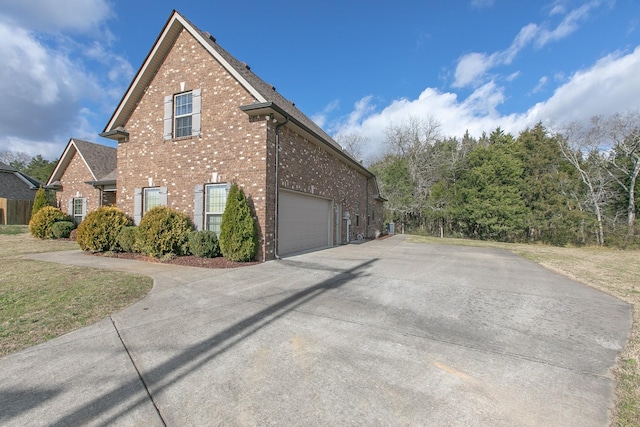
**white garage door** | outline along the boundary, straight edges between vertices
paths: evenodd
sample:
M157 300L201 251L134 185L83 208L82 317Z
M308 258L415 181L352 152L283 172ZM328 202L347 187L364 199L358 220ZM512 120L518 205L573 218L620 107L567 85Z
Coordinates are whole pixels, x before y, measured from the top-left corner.
M331 219L332 201L317 197L284 191L279 191L278 248L279 255L284 255L311 250L325 248L331 245Z

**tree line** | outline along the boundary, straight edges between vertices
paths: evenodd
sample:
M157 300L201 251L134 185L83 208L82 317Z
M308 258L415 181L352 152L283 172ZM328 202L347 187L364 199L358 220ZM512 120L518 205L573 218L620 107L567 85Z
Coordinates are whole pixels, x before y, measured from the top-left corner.
M22 152L13 152L6 150L0 152L0 162L4 163L23 173L44 183L46 182L53 171L57 163L57 160L50 161L43 158L42 155L30 156L26 153Z
M408 231L444 237L460 237L511 242L540 242L556 245L606 245L622 247L640 247L640 239L635 225L639 196L637 183L640 170L640 113L628 112L605 117L594 117L587 123L573 123L552 129L540 123L523 131L516 137L499 128L478 138L471 137L468 132L460 138L440 137L437 120L412 118L401 124L386 128L385 154L369 167L378 177L381 192L388 200L385 207L385 221L394 223Z

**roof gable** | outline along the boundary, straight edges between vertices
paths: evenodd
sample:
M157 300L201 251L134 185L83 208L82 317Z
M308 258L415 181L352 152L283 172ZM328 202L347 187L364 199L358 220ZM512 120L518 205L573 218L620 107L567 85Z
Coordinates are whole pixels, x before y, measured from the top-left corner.
M119 132L126 134L125 125L135 109L145 90L150 84L182 31L186 30L255 98L256 103L239 107L248 114L258 114L269 109L287 118L284 122L296 127L309 135L357 170L369 177L373 177L372 173L365 168L315 123L301 111L290 101L277 92L274 87L261 79L244 63L238 60L221 47L209 33L200 30L174 9L153 46L123 97L101 135L107 137L116 139Z
M91 180L95 181L99 180L116 169L117 153L116 148L106 146L78 139L71 138L67 145L46 185L51 185L55 182L61 180L73 157L77 154L80 156L91 174Z

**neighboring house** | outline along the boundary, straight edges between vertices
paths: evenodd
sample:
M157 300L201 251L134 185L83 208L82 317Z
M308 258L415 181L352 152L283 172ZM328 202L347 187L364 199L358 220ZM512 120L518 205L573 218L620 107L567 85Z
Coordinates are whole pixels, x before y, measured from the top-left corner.
M115 148L72 138L67 145L46 185L56 190L56 201L59 208L73 217L77 225L86 217L87 213L104 205L115 205L116 199L116 190L115 173L117 156Z
M37 189L43 184L39 181L27 175L4 163L0 162L0 224L7 225L24 225L28 224L31 216L31 210Z
M376 236L382 229L382 201L374 175L353 158L328 135L284 97L216 43L215 39L174 11L122 99L101 136L118 141L117 160L117 205L138 223L146 211L157 205L166 205L189 215L197 228L219 231L228 189L233 181L245 190L254 210L259 232L260 248L257 259L266 260L297 252L324 248L359 238Z

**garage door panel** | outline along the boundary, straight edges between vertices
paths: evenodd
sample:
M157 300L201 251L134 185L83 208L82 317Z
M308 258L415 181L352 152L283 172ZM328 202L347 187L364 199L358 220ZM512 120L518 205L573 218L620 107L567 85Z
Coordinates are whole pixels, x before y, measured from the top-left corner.
M285 255L297 252L323 248L331 245L330 225L332 204L330 200L317 197L284 191L279 193L278 246L279 255Z

